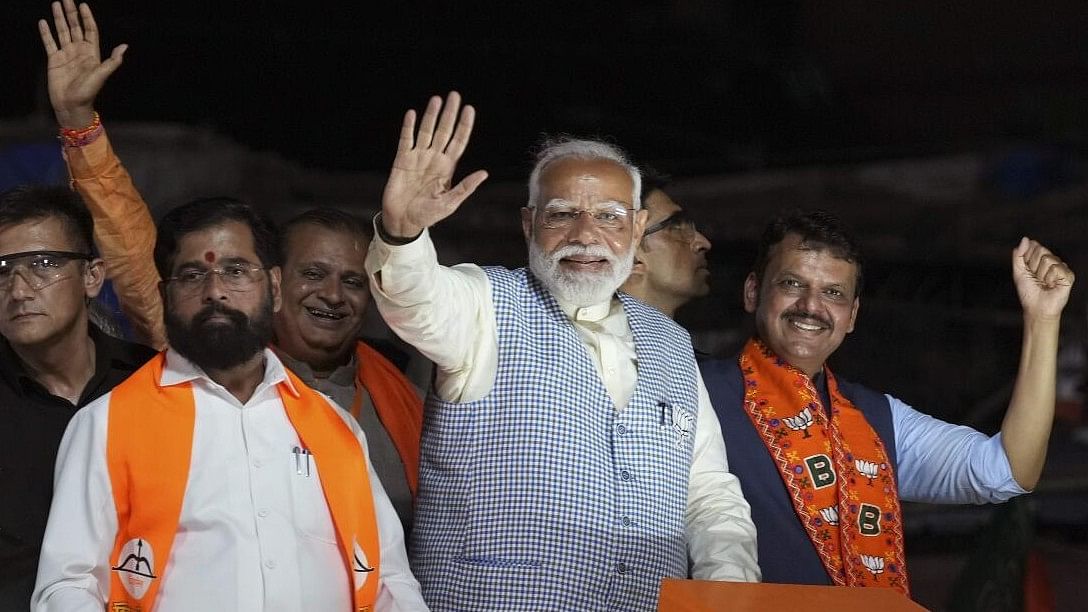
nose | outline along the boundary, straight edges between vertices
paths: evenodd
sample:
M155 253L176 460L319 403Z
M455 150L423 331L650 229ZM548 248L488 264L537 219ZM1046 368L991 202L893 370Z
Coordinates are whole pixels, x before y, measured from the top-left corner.
M805 312L812 313L818 312L820 308L820 302L818 292L813 288L810 287L805 289L798 299L797 303Z
M582 212L582 214L578 215L569 229L567 233L568 242L583 244L595 244L598 240L599 233L598 228L594 223L593 218L589 212Z
M696 230L692 243L693 249L697 252L705 252L711 250L712 244L706 236L700 231Z
M37 292L31 284L27 277L28 273L24 267L16 267L12 272L9 291L13 299L20 301L24 301L33 299Z
M318 288L317 297L331 306L336 306L344 303L343 288L338 274L328 274L322 281Z
M204 280L202 291L202 302L207 303L218 301L227 301L228 293L219 273L210 270Z

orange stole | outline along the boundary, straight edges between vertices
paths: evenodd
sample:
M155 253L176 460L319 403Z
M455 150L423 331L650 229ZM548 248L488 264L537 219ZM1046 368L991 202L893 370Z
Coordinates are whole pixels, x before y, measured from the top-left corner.
M411 493L413 497L417 494L423 414L423 403L412 385L396 366L370 346L361 341L356 344L356 358L357 362L356 383L357 389L351 412L357 420L363 403L358 387L365 388L370 395L379 419L391 438L403 464Z
M189 474L195 418L195 402L190 383L160 387L166 353L160 353L111 392L107 433L107 461L118 518L118 530L111 558L111 581L108 611L152 610L176 533ZM287 370L287 376L298 393L282 382L278 388L285 410L303 445L312 452L337 533L348 575L352 577L353 609L361 612L372 608L377 596L380 574L380 543L365 456L357 438L326 400Z
M908 595L901 513L894 475L882 442L861 411L842 395L830 370L825 368L831 402L830 419L811 380L803 373L777 357L757 339L749 340L739 358L745 389L744 407L758 434L762 438L783 479L793 506L833 582L841 586L866 586L889 587Z

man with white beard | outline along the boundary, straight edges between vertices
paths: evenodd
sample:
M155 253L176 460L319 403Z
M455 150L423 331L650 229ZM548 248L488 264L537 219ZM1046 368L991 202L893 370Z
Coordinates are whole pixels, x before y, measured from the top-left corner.
M661 578L694 576L703 579L750 581L759 579L749 508L727 467L721 431L695 364L688 334L659 312L615 291L628 275L647 215L639 208L640 174L617 148L597 141L567 140L546 144L529 179L529 201L520 213L531 260L529 269L439 265L427 228L450 215L488 176L479 170L451 188L455 165L467 146L475 113L452 92L445 103L432 97L416 131L416 112L407 111L367 263L374 299L388 324L435 363L437 375L425 414L419 494L410 556L429 605L436 610L654 610Z

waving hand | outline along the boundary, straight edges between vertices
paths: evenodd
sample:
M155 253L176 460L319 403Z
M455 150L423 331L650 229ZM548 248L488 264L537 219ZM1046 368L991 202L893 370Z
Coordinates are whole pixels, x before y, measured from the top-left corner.
M118 45L104 62L100 58L98 27L87 3L81 3L77 8L74 0L64 0L51 5L56 36L54 37L46 20L39 20L38 28L47 57L47 75L49 96L58 121L62 127L75 129L91 124L94 100L108 78L121 64L127 45Z
M395 160L383 194L382 211L382 224L386 233L398 237L412 237L452 214L461 204L487 177L486 171L477 171L464 178L455 186L451 187L456 165L466 148L473 128L475 112L472 106L461 108L461 98L457 92L449 92L444 107L438 95L431 98L416 131L416 114L413 109L406 112L402 126Z

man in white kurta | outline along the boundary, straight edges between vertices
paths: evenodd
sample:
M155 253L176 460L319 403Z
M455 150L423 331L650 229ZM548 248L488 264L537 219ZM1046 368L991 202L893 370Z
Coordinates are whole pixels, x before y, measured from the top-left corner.
M637 208L637 172L614 147L591 141L566 141L544 151L531 180L529 206L522 210L532 272L439 265L426 228L450 213L486 176L477 172L453 189L433 188L446 185L471 129L472 111L468 106L454 128L459 99L453 93L440 120L438 99L432 99L415 137L413 113L409 112L367 262L375 301L390 327L437 364L437 376L425 419L420 499L412 547L413 563L432 609L653 608L661 577L686 577L689 557L695 578L743 581L758 580L754 527L736 479L728 472L720 428L694 364L687 334L661 314L615 292L630 270L630 256L646 218ZM643 539L645 547L668 558L680 550L681 567L648 559L628 547L626 529L645 529L651 523L679 525L669 544ZM690 400L689 413L661 402L651 409L668 408L650 428L640 424L643 403L662 389L643 389L639 384L652 375ZM602 437L548 439L548 430L565 427L565 417L585 418L585 429L610 429L613 441L602 448L584 448ZM627 457L608 457L610 444L650 457L661 439L688 448L690 453L647 461L641 473ZM551 488L576 497L583 491L600 492L600 500L578 499L590 508L567 507ZM568 339L517 352L541 338L519 334L519 328ZM684 481L677 486L655 480L657 468L676 471ZM607 415L602 415L598 404L580 406L603 385ZM523 431L513 431L505 412L525 416ZM610 465L594 472L593 462L614 462L616 482L606 482ZM567 445L565 462L549 455L547 446ZM682 496L656 506L639 495ZM566 530L571 546L547 540L553 532ZM639 501L631 513L619 508L626 497ZM512 520L486 509L490 506L510 509ZM526 300L527 319L510 303ZM654 437L665 430L678 432L675 440ZM520 361L536 360L532 369L518 371ZM655 372L652 362L676 355ZM659 347L649 347L639 338L661 340ZM642 483L641 491L627 491L630 483ZM582 391L555 399L574 386ZM555 507L534 507L549 498Z
M268 345L273 311L281 305L274 226L241 201L219 198L195 201L172 210L160 222L154 259L163 279L165 322L171 348L114 390L78 412L67 429L58 454L54 498L44 540L32 607L37 612L101 611L109 600L111 611L142 608L147 612L175 612L199 610L266 611L354 611L363 596L379 611L427 610L408 565L400 522L366 455L366 441L354 417L290 376ZM158 442L147 455L131 449L131 428L117 434L122 423L150 423L135 430ZM191 446L173 443L190 435L172 424L187 422L154 415L190 414ZM368 574L379 578L374 595L359 595ZM175 490L180 508L157 505ZM136 550L113 551L131 536ZM172 478L178 488L144 484ZM352 544L346 533L356 537L354 561L346 552ZM153 586L143 586L131 575L133 568ZM163 468L151 474L141 467L153 462ZM323 482L320 474L341 474L335 481ZM148 414L137 422L128 414Z

